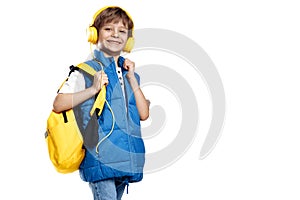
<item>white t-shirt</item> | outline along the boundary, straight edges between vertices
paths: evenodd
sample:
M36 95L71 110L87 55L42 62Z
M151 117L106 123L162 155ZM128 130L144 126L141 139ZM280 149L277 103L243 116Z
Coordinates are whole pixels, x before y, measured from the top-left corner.
M85 89L85 82L83 74L81 73L77 70L73 71L75 72L72 72L68 78L68 79L61 88L59 92L60 93L72 93L79 92Z

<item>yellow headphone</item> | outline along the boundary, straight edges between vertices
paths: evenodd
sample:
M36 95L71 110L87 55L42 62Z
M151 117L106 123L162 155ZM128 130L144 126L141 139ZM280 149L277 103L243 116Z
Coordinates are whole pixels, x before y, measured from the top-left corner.
M91 24L88 28L87 31L88 38L88 42L93 43L91 44L96 44L98 41L98 32L96 28L94 25L95 20L99 14L103 11L108 8L112 7L114 6L107 6L105 7L104 7L99 10L94 14L92 23ZM132 28L132 36L128 37L126 44L123 50L125 52L126 52L130 53L134 46L134 42L133 33L134 28ZM123 9L126 13L128 17L132 20L131 16Z

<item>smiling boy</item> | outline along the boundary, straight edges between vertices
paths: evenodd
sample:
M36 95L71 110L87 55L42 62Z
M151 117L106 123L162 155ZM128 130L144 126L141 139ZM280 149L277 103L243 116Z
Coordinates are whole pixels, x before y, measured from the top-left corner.
M133 22L128 13L121 8L116 6L109 6L100 10L95 14L93 23L90 27L94 32L89 37L89 42L95 44L96 48L93 53L93 58L85 62L97 71L94 77L90 77L81 70L76 70L70 74L68 81L65 83L56 97L53 104L54 111L59 112L73 108L77 115L77 121L84 135L86 152L85 157L81 164L79 169L82 180L89 182L95 200L121 200L125 188L129 183L141 181L143 177L143 170L145 159L145 150L143 141L141 137L141 130L140 121L148 119L149 113L149 102L145 97L139 85L139 75L135 73L135 63L128 59L123 58L120 54L124 51L130 51L127 46L128 40L132 40ZM103 87L106 87L106 103L100 116L95 118L96 122L90 127L91 122L94 118L88 115L95 100L95 96L100 92Z

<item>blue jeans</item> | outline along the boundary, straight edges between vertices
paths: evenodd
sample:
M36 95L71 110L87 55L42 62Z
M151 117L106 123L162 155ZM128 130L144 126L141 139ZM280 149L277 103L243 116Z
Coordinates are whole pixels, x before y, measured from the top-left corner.
M94 200L121 200L123 194L126 186L128 184L124 181L121 181L113 179L106 179L108 180L104 180L92 183L89 183L89 185L91 189L93 194Z

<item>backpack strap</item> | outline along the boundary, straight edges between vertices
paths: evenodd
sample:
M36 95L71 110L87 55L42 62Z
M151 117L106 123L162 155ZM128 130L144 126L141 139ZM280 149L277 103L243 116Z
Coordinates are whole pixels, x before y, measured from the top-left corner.
M85 63L81 63L76 66L80 69L81 69L86 72L92 76L94 76L96 72L92 67Z
M96 99L90 112L90 116L92 116L95 111L97 115L100 116L102 112L104 105L106 101L106 86L102 87L99 94L98 94ZM85 63L81 63L77 65L78 68L83 70L89 74L93 76L96 72L92 67Z

